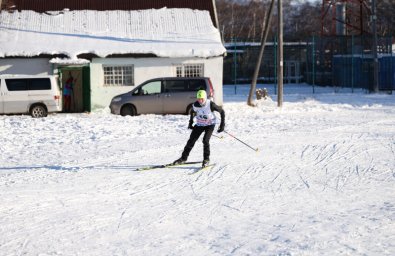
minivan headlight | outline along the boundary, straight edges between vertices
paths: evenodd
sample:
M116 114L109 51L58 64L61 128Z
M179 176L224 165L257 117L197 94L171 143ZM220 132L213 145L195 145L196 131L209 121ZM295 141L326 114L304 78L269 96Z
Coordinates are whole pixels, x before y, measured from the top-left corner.
M122 98L120 97L116 97L112 99L112 102L118 102L122 100Z

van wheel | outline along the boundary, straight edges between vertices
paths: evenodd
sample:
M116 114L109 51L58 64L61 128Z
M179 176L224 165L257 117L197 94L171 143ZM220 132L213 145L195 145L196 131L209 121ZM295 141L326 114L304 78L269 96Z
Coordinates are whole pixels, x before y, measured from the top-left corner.
M122 107L120 112L121 116L134 116L136 115L136 111L134 107L131 105L126 105Z
M45 107L46 106L40 105L35 105L31 107L30 112L31 116L34 118L46 117L47 115L47 111Z

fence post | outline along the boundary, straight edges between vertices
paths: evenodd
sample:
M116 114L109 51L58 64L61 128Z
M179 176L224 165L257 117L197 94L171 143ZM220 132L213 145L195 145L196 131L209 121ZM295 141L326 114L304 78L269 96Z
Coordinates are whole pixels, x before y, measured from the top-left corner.
M389 74L390 72L391 77L390 82L391 80L391 94L393 89L394 91L395 89L395 70L393 64L394 66L393 61L393 54L392 43L391 43L392 41L392 37L390 37L390 51L391 55L390 60L390 64L391 68Z
M352 60L351 67L352 65L351 70L351 80L352 94L354 91L354 35L352 35L351 41L352 39L351 45L352 43L351 48L351 56Z
M377 20L377 16L376 11L377 11L376 0L372 0L371 3L371 8L372 12L371 16L372 24L373 44L372 50L373 58L373 73L374 71L373 78L373 92L378 94L379 90L379 66L377 50L378 42L377 29L376 24Z
M273 73L274 77L274 93L277 94L277 38L275 35L274 40L274 75Z
M315 37L313 34L313 38L312 53L312 74L313 90L313 95L315 92Z
M236 86L237 80L237 53L236 49L237 51L236 41L233 37L232 40L234 48L234 54L233 52L234 59L233 57L234 63L234 92L236 95L237 91L236 93L237 84Z

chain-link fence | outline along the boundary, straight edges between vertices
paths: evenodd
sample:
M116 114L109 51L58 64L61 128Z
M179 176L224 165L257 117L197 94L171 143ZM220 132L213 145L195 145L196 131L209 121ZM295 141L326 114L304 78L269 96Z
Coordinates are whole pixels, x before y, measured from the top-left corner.
M305 82L312 85L329 86L336 88L361 88L371 91L373 88L373 74L372 36L329 36L327 37L314 37L308 42L288 42L284 43L284 83L288 84L293 83L301 83ZM241 42L234 40L230 43L226 43L227 55L224 60L224 84L243 84L250 83L254 72L261 43ZM395 90L395 55L392 48L392 37L384 37L378 39L379 77L379 90ZM259 72L258 83L277 83L277 44L275 38L273 41L266 44L264 53Z
M235 40L233 42L225 44L227 51L227 55L224 60L224 84L233 84L250 83L255 69L260 48L260 43L246 42L239 42ZM284 83L300 83L304 81L304 74L306 67L306 42L296 42L292 43L284 43ZM259 71L258 82L261 83L276 83L277 79L277 53L277 44L275 39L271 42L266 43L264 53Z
M337 87L362 88L371 91L373 90L374 72L373 74L372 36L329 36L327 37L313 37L307 46L306 81L311 84ZM379 78L379 90L395 90L395 56L392 51L392 37L384 37L378 39Z

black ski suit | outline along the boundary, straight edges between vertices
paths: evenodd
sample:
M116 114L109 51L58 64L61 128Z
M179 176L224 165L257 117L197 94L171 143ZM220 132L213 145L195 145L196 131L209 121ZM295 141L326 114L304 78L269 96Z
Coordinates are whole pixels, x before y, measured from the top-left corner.
M188 157L197 140L203 132L205 133L203 139L203 154L204 160L209 160L210 156L210 146L209 142L215 127L215 124L205 125L197 125L193 126L193 120L197 113L192 109L190 117L189 124L188 128L192 130L190 137L183 151L182 156L182 160L187 160ZM221 119L220 128L219 126L218 132L222 132L224 130L225 122L225 113L223 109L212 101L210 101L210 106L211 112L216 111L220 113ZM202 107L197 100L193 105L197 108Z

